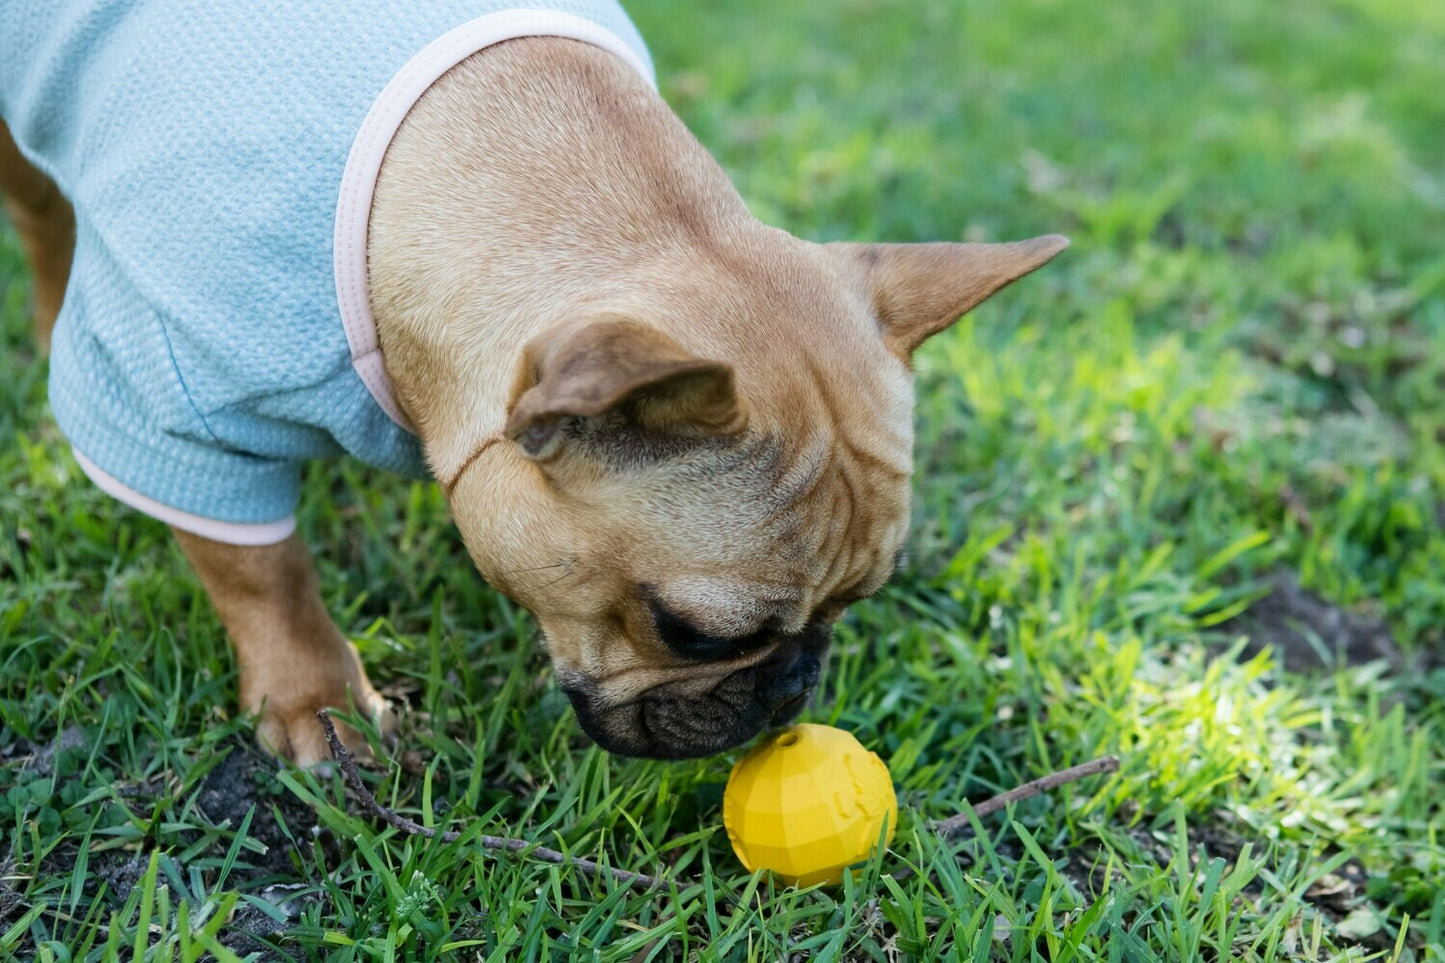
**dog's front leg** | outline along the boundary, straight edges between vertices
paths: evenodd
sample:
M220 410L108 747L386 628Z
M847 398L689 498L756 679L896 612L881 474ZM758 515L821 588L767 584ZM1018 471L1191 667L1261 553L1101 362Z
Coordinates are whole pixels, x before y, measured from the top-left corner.
M174 534L201 581L234 645L240 676L240 699L243 710L259 713L258 739L271 751L304 767L330 759L329 749L315 714L320 707L350 708L369 716L389 735L395 728L394 717L367 677L354 646L342 635L325 609L319 591L319 581L310 552L297 534L270 546L238 546L217 542L173 528ZM357 754L367 756L365 741L352 728L337 726L344 743Z

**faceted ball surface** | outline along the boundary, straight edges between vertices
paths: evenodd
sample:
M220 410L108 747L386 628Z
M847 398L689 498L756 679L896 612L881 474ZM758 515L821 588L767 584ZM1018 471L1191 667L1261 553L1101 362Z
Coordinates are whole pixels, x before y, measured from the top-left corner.
M766 739L735 764L724 794L723 820L736 855L748 870L768 869L793 885L837 884L848 867L871 856L886 825L885 847L893 838L897 815L896 798L888 769L877 755L865 749L851 733L824 725L800 724Z

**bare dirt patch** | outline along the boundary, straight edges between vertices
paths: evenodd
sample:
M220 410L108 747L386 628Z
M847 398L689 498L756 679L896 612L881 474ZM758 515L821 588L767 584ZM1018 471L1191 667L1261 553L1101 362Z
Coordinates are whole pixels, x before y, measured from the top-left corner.
M237 904L220 936L222 943L240 955L263 961L286 958L262 941L285 931L320 898L307 880L315 875L311 844L321 834L314 811L277 781L275 762L238 737L216 750L225 754L200 780L191 809L180 799L166 800L176 789L176 779L164 772L142 782L117 787L117 799L104 805L123 805L135 813L151 813L157 805L169 805L179 821L191 827L161 833L136 845L118 848L91 847L86 856L84 901L101 900L109 911L120 911L136 886L146 877L154 850L168 855L181 879L208 892L214 889L238 890L249 898ZM49 745L13 745L5 764L16 766L11 774L45 778L56 769L58 753L76 750L80 730L66 730ZM8 925L31 909L14 862L0 864L0 923ZM47 853L36 873L40 881L70 874L80 853L82 837L70 833ZM250 814L239 855L224 881L218 878L216 869ZM43 913L37 921L43 929L64 932L65 922ZM22 958L35 949L26 935L19 948ZM209 841L198 851L194 847L209 836ZM157 882L168 886L168 875Z
M1270 593L1250 606L1245 612L1218 627L1232 639L1244 635L1248 640L1241 655L1248 660L1266 648L1272 648L1281 666L1289 672L1311 673L1384 660L1396 673L1427 670L1421 656L1404 653L1383 620L1340 607L1303 587L1292 573L1281 571L1269 576Z

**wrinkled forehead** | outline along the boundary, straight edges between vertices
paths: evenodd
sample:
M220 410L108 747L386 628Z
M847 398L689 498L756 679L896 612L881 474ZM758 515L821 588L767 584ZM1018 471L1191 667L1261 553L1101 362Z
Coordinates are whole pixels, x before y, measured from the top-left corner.
M855 438L820 432L799 441L768 435L749 440L750 450L726 471L697 477L684 496L659 500L652 509L662 511L649 528L661 542L683 541L649 550L637 577L668 610L696 620L718 634L750 631L765 622L796 631L825 603L849 601L876 591L892 570L906 531L911 439L897 439L895 445L861 448Z

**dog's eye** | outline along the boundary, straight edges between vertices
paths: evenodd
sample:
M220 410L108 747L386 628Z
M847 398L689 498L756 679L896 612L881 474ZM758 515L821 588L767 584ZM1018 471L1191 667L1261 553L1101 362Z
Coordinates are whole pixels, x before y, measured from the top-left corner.
M771 626L765 626L754 632L740 637L722 637L703 632L686 620L653 603L651 607L655 630L662 641L674 652L687 658L709 661L718 661L739 657L770 642L777 637Z

